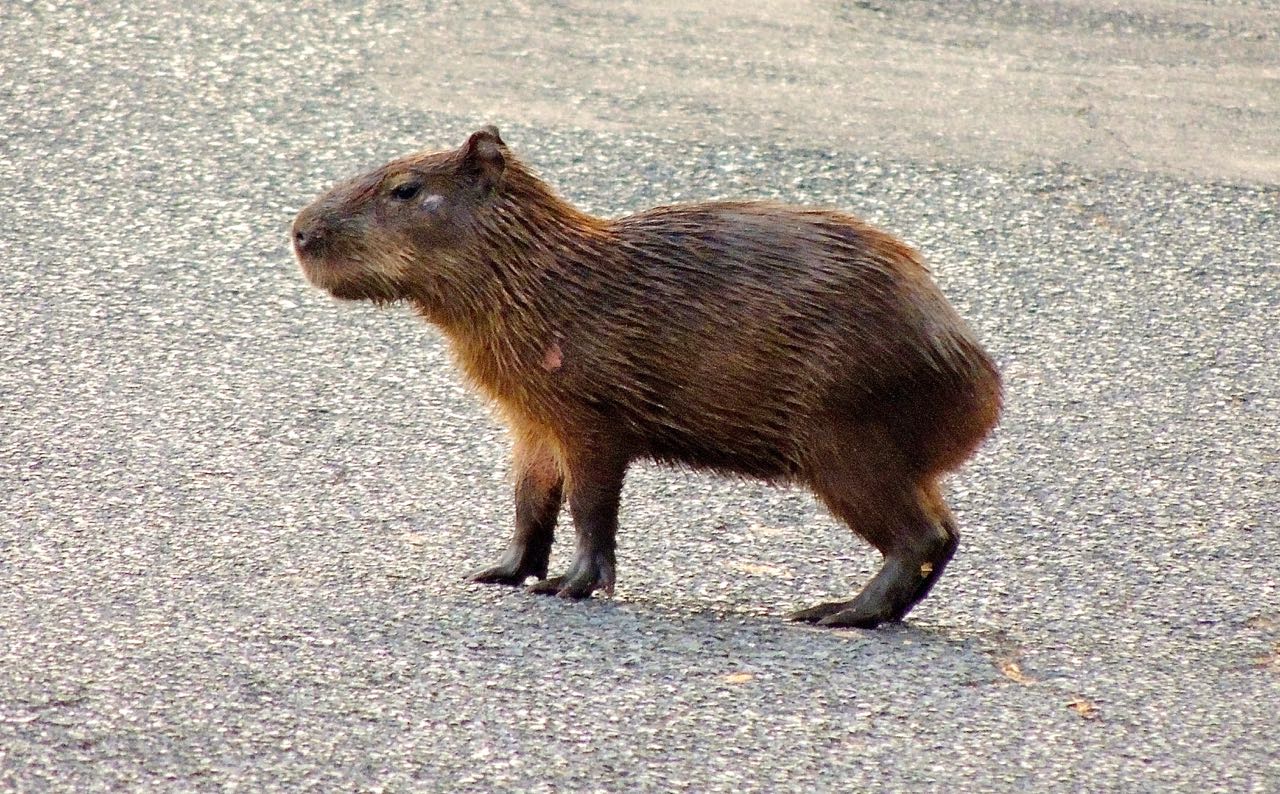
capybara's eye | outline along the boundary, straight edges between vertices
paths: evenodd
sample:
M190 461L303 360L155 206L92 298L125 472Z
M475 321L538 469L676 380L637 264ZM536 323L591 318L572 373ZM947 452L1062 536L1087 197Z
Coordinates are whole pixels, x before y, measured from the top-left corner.
M397 200L402 201L407 201L412 199L418 194L422 187L422 183L415 180L399 184L390 191L392 197Z

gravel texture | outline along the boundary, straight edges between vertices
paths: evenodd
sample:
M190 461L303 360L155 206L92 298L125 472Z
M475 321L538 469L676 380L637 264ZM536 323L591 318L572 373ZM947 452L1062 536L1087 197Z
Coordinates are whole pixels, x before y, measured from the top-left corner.
M573 4L455 3L404 11L391 4L311 3L286 13L274 4L8 3L0 13L0 256L7 278L0 305L0 790L280 791L971 790L1273 791L1280 788L1280 520L1280 216L1279 20L1266 3L1137 3L1122 13L1101 2L809 3L801 13L771 2L750 13L584 0ZM335 179L414 148L453 146L488 120L575 203L607 215L677 200L750 196L848 208L914 242L1006 371L1009 408L999 432L950 486L965 538L954 564L907 624L870 632L820 630L784 622L784 612L854 591L878 562L804 494L641 466L627 480L616 597L573 605L462 581L504 546L511 513L504 432L462 384L437 334L402 310L336 304L305 285L286 247L291 215Z

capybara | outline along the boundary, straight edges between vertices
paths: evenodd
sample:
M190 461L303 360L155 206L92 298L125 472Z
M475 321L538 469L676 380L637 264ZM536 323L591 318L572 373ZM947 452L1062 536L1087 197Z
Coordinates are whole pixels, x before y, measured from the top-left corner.
M798 611L792 618L829 625L867 627L902 618L931 588L956 550L959 532L939 489L939 478L967 460L998 421L1003 393L997 368L932 280L915 249L845 213L762 202L719 202L666 206L608 221L585 213L560 198L507 148L495 127L478 130L458 149L406 156L338 185L299 213L293 225L293 245L306 278L340 299L406 303L442 330L468 379L497 406L514 439L515 535L497 564L472 574L476 582L518 585L535 576L531 590L575 599L613 590L619 496L628 465L639 459L807 487L839 518L884 554L883 567L856 597ZM567 573L546 579L554 528L566 500L576 529L576 551Z

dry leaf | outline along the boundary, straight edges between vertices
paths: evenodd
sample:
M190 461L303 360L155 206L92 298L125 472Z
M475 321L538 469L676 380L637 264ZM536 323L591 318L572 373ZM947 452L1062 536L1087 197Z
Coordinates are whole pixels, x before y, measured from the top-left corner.
M1276 642L1271 653L1257 658L1257 665L1259 668L1280 671L1280 642Z
M730 564L732 568L754 575L781 576L784 572L777 567L765 564L737 561Z
M1065 704L1078 714L1082 719L1096 719L1098 716L1098 710L1096 705L1087 699L1081 698L1077 698Z
M1280 629L1280 613L1275 614L1259 615L1249 618L1246 622L1246 626L1253 629L1264 631L1272 631Z
M1025 674L1015 659L1003 659L998 662L998 668L1001 674L1007 678L1017 683L1024 685L1029 685L1035 683L1035 679Z
M778 536L784 534L785 530L781 528L756 523L749 526L748 530L751 534L767 536Z

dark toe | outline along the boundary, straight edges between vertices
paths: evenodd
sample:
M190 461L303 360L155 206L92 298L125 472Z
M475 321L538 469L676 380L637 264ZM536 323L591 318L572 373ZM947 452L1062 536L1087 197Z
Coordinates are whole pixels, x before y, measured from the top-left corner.
M847 608L851 602L847 601L821 603L813 607L795 611L790 613L786 616L788 620L800 622L816 623Z
M515 570L499 565L475 571L467 577L468 581L475 583L498 584L513 586L521 585L528 578L529 574Z
M826 627L843 627L867 629L872 629L893 618L882 610L869 610L857 608L850 608L831 614L818 621L818 625Z
M530 585L526 588L529 592L541 595L557 595L565 578L562 575L541 580Z

